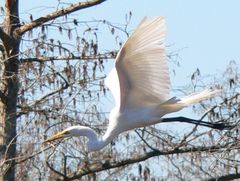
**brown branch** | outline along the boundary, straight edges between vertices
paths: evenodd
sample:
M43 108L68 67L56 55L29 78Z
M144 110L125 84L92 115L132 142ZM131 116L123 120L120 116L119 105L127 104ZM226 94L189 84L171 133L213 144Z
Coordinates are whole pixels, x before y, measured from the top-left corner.
M92 1L81 2L74 4L68 7L54 12L45 16L43 16L27 24L23 25L17 29L17 32L19 35L20 36L29 31L44 24L45 23L55 19L71 13L79 10L87 8L100 4L107 0L90 0Z
M50 61L65 60L85 60L102 59L114 59L116 57L116 53L118 52L112 52L108 53L105 53L96 55L88 56L77 56L73 55L67 56L58 56L44 57L28 58L20 59L21 64L22 63L26 63L37 62L42 63Z
M206 181L225 181L232 180L240 178L240 173L236 173L234 174L230 174L221 176L214 178L206 179Z
M238 144L239 143L235 142L233 143L227 143L223 145L205 146L193 147L179 148L175 148L171 150L162 151L158 150L154 150L141 155L134 158L130 158L126 159L116 162L108 160L104 163L94 164L87 169L81 170L80 169L78 173L76 173L75 172L73 176L68 176L69 180L72 180L80 178L83 176L93 173L99 172L110 169L127 166L128 165L144 161L148 159L153 157L160 156L178 154L188 153L199 152L214 152L218 151L222 149L225 149L230 146L236 148L234 149L238 149L238 147L234 147L238 145Z

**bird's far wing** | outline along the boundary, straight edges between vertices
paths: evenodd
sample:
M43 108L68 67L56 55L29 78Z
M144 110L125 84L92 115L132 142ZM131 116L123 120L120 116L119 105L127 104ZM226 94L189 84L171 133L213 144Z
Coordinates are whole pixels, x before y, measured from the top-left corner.
M114 90L112 89L113 94L117 95L120 100L120 108L131 107L143 107L148 105L152 105L159 104L169 99L170 85L169 73L167 64L166 59L164 42L165 32L165 21L163 17L158 17L150 19L145 17L134 32L125 43L120 51L117 56L116 61L116 69L119 81L119 84L118 84L120 92L118 94L113 92Z
M115 66L110 72L106 78L105 81L105 85L109 88L112 93L115 100L115 103L119 108L120 104L120 91L119 80Z

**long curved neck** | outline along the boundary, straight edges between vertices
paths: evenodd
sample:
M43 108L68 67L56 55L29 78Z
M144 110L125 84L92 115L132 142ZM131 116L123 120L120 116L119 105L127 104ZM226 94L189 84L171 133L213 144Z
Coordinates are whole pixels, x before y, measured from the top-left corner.
M101 149L112 141L115 136L116 135L109 134L111 133L107 130L105 134L104 134L102 138L98 138L98 137L96 133L93 129L86 127L86 128L83 135L81 136L85 136L88 138L88 142L87 145L88 151L97 151Z

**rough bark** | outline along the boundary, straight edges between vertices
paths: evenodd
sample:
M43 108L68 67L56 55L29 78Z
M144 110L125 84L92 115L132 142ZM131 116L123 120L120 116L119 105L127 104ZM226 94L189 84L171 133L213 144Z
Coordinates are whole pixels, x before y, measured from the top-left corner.
M18 72L18 65L19 41L20 43L19 36L17 39L14 34L14 30L19 26L18 9L18 0L7 0L5 3L5 10L4 29L1 29L0 37L4 48L4 56L1 61L0 68L0 93L0 152L1 164L0 181L4 180L7 181L14 180L14 160L12 160L16 154L16 106L18 90L18 80L17 76ZM6 161L10 159L13 161Z

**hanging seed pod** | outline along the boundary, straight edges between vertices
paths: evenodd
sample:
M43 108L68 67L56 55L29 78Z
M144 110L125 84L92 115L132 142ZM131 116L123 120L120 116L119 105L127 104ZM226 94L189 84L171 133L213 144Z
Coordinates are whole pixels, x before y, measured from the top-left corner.
M62 47L61 41L57 40L59 41L57 41L59 46L58 47L60 56L62 53L61 49Z
M142 178L142 165L140 164L139 163L138 168L139 177Z
M106 88L104 86L103 90L103 94L106 95Z
M88 95L91 99L92 95L91 92L92 91L88 90Z
M63 30L61 26L59 26L59 29L58 27L60 34L62 34L62 30Z
M148 180L148 179L150 175L150 169L147 167L145 167L143 174L144 180Z
M97 100L100 101L100 96L98 92L97 95Z
M229 81L229 85L231 89L235 83L234 79L232 77Z
M73 21L74 25L78 26L78 22L75 18Z
M71 29L69 29L67 35L68 33L68 37L70 41L72 38L72 33Z
M87 69L86 65L83 65L83 78L84 82L86 82L87 76Z
M93 44L93 52L94 56L97 56L98 49L98 45L97 44Z
M115 28L111 28L111 32L113 36L115 32Z
M31 13L30 16L30 18L29 16L31 23L33 21L33 17Z
M45 31L45 26L43 24L41 27L41 32L44 33Z
M50 41L50 43L54 44L52 43L54 43L54 39L51 38Z

